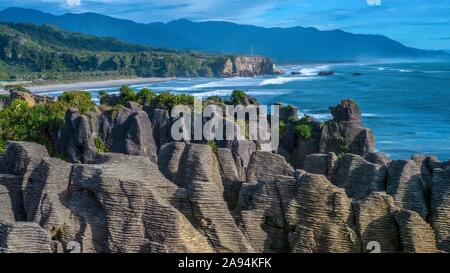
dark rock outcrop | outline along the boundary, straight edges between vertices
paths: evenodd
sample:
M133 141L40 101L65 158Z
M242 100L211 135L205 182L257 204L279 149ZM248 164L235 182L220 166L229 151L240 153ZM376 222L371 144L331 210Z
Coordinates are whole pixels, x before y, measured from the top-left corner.
M91 122L87 116L80 114L78 110L74 109L69 109L66 113L65 117L66 127L60 133L56 144L57 150L59 153L67 155L69 160L73 162L88 162L95 161L95 157L98 156L92 135L91 128Z
M157 162L157 147L153 138L153 133L152 124L148 115L138 106L131 102L128 106L116 110L105 112L100 116L96 126L97 135L101 137L109 148L111 152L142 156L148 156L153 162Z

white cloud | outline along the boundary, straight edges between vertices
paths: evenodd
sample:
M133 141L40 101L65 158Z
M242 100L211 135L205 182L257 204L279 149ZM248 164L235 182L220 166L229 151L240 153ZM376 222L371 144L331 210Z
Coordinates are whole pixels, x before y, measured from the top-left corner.
M366 0L368 5L373 6L378 6L382 5L382 0Z
M67 5L74 7L75 6L80 6L81 4L81 0L66 0Z

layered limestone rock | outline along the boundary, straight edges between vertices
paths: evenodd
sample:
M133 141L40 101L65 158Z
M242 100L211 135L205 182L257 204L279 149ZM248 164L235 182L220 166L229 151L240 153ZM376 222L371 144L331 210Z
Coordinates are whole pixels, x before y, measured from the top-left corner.
M450 253L450 182L450 167L447 167L445 170L441 169L435 169L433 179L431 184L430 207L430 222L436 234L436 239L439 249Z
M223 62L218 63L218 72L219 76L226 77L237 77L235 76L244 77L255 76L259 75L270 74L275 74L276 70L275 68L275 64L271 62L268 58L264 57L254 56L240 56L227 59Z
M71 179L70 194L68 205L79 225L72 235L74 239L80 238L84 252L209 252L213 251L206 238L194 228L186 217L173 206L187 202L185 193L178 194L179 189L160 174L156 165L147 158L126 156L115 156L107 163L96 165L75 165Z
M51 253L51 240L47 232L43 229L36 223L22 222L15 223L0 223L0 253Z
M160 166L162 162L169 162L170 168L166 168L162 173L168 173L175 183L186 190L192 213L192 218L198 228L203 231L208 240L215 250L219 252L251 252L254 250L237 226L228 208L227 202L224 199L224 186L221 175L220 167L216 157L209 145L191 144L185 144L181 155L179 151L173 153L174 158L166 159L160 159ZM168 149L179 149L183 147L169 144ZM164 150L161 154L167 156ZM179 159L178 164L176 164L178 157ZM175 173L172 171L179 170Z
M303 174L299 179L293 188L293 198L286 209L286 217L289 227L289 242L293 252L311 253L346 252L360 252L360 247L359 237L351 225L354 221L351 209L351 201L346 195L344 190L333 185L323 175L307 174Z
M0 174L0 222L6 222L25 221L25 214L23 206L22 191L22 177L14 175L6 174Z
M226 141L225 147L231 150L236 166L239 179L244 180L246 179L248 165L252 156L257 150L257 145L253 141L245 140L236 140L232 141Z
M420 167L416 165L414 161L394 161L388 164L387 173L387 185L386 192L394 198L396 205L402 209L416 211L423 219L427 219L428 213L428 199L424 181L422 180Z
M13 222L15 221L14 212L12 205L12 201L8 190L4 185L0 184L0 223L3 222ZM0 176L0 180L4 178Z
M66 206L68 191L72 169L72 164L63 161L58 159L50 158L42 158L40 163L34 166L30 166L24 176L22 188L23 204L26 217L26 221L38 223L43 228L49 232L53 236L57 236L64 228L65 223L70 216L70 212Z
M49 157L47 150L44 146L35 143L25 142L15 142L11 141L7 143L5 159L7 164L8 173L20 176L23 176L27 171L28 166L33 166L39 163L41 159L45 157Z
M332 120L322 123L313 120L309 120L306 125L305 123L298 125L298 122L290 121L287 125L286 131L282 136L280 151L285 154L295 168L304 168L307 160L304 159L309 155L314 154L327 154L331 152L337 155L349 153L359 155L363 157L367 156L374 161L371 163L381 164L384 158L379 154L375 154L375 144L373 132L369 129L362 126L361 121L361 113L357 104L351 100L343 100L338 106L329 108L334 118ZM312 133L306 137L297 135L297 126L308 126Z
M386 169L383 165L379 165L368 162L360 156L351 154L345 154L339 161L339 166L336 173L336 177L333 183L340 188L344 188L348 197L357 199L358 198L363 198L376 191L385 191L386 187L385 183Z
M435 253L439 252L436 245L435 235L433 230L429 224L425 222L425 221L418 213L410 211L401 211L397 213L396 212L395 217L398 224L401 238L401 242L404 253Z
M361 114L358 105L353 100L343 100L340 104L335 107L331 107L330 110L333 116L333 122L323 125L320 148L321 147L320 153L329 152L334 152L338 154L342 152L346 152L363 156L370 153L374 153L375 149L375 145L374 136L372 130L362 127L361 122Z
M255 152L252 157L247 170L247 181L243 184L235 214L240 226L256 251L265 252L285 252L289 251L289 246L285 229L286 224L284 219L283 204L284 200L290 200L287 196L291 193L284 189L295 182L294 171L282 156L266 152Z
M60 131L56 146L57 150L59 153L67 155L69 160L73 162L90 162L95 160L97 153L91 130L91 122L87 116L80 114L78 110L74 109L70 109L66 112L65 119L66 127Z
M234 161L232 153L230 149L222 148L217 148L217 159L219 163L220 168L220 172L222 176L222 179L224 187L224 197L228 204L230 210L233 210L236 206L239 198L239 194L242 184L239 178L237 169Z
M401 252L401 238L399 234L398 225L394 214L399 211L395 204L393 198L384 192L374 192L364 199L354 202L352 206L353 206L355 213L355 218L356 228L360 235L363 251L370 251L367 248L371 242L376 242L381 247L380 251L383 253L396 253Z
M148 115L137 105L133 103L129 103L128 107L124 107L117 110L109 111L102 113L97 122L95 128L96 134L103 139L111 152L142 156L148 156L153 162L157 162L157 147L153 138L153 133L152 124Z

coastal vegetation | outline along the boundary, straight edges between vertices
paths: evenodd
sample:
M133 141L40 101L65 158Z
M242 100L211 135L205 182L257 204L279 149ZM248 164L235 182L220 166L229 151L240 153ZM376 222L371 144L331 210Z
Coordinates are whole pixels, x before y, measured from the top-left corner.
M223 71L229 60L234 60L235 56L221 56L191 52L184 52L167 49L158 49L144 46L128 44L112 38L103 38L76 33L70 33L49 25L40 26L29 24L22 24L0 23L0 81L19 80L32 81L36 83L59 81L96 80L139 77L199 77L224 76ZM251 74L252 72L244 71Z
M51 154L54 151L53 146L53 139L57 131L65 126L64 118L66 111L70 108L78 109L81 113L85 114L91 111L95 110L95 105L92 101L90 93L82 91L73 91L71 92L66 92L59 97L57 101L38 104L30 106L26 101L19 99L15 100L8 106L0 111L0 153L4 152L6 141L30 141L45 145Z

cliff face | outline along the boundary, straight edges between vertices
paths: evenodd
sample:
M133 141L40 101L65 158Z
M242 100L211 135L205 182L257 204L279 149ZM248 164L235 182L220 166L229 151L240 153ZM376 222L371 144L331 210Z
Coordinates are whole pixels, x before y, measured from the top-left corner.
M44 146L25 142L9 142L6 154L0 158L0 252L64 252L71 245L78 244L83 252L370 252L375 241L381 252L450 252L448 239L450 227L450 162L441 162L434 158L416 155L410 160L391 160L383 154L374 153L373 135L360 124L360 114L356 104L348 100L331 109L335 120L323 125L312 124L312 135L308 140L290 134L296 149L280 154L257 151L257 144L251 141L225 141L213 150L210 145L171 141L167 109L143 108L131 103L111 116L106 111L84 116L73 110L67 111L66 128L60 134L60 152L67 154L72 163L49 157ZM103 139L113 153L99 153L92 141L98 137ZM287 117L296 111L283 109Z
M220 73L221 76L230 77L237 76L244 77L261 75L268 74L275 74L276 72L275 64L271 62L267 57L263 57L240 56L242 57L235 57L229 58L224 62L223 67Z

